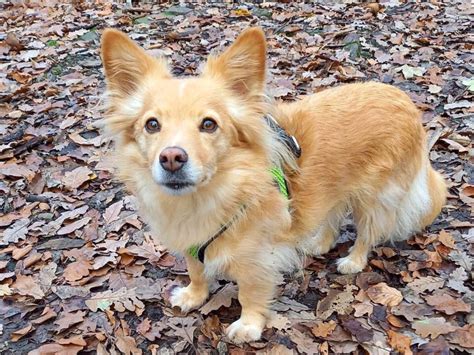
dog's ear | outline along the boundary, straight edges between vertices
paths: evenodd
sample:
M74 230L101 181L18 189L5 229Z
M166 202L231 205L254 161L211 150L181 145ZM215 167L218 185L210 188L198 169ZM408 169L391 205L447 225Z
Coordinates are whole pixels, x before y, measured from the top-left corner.
M233 91L240 95L247 97L261 94L264 90L265 84L266 56L266 42L264 32L259 27L253 27L242 32L233 44L219 56L210 56L204 70L204 76L208 75L219 78L225 82Z
M124 33L114 29L107 29L102 33L101 46L101 52L104 69L109 91L114 95L123 96L132 94L137 88L139 83L147 74L165 77L170 75L165 63L150 56Z

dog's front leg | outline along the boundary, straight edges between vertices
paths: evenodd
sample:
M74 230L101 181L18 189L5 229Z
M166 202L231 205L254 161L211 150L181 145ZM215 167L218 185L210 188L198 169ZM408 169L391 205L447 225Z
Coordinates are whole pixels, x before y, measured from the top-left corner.
M183 312L187 312L200 306L205 302L209 294L209 284L204 272L204 267L202 263L187 254L185 257L188 269L189 276L191 281L189 285L185 287L178 287L173 290L170 299L172 306L178 306Z
M231 277L237 282L239 289L238 299L242 308L241 317L227 328L226 333L231 340L236 343L249 342L259 340L266 323L269 310L269 305L274 296L276 283L274 274L262 266L249 264L245 265L240 265L231 271Z

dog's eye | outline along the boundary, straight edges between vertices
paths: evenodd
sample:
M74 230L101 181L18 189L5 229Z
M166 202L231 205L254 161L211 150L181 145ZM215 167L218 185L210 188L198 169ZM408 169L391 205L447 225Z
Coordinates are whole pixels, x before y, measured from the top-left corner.
M145 128L148 133L155 133L160 131L161 127L161 125L160 124L156 118L151 118L147 120L145 124Z
M217 128L218 127L217 122L210 118L204 118L202 122L200 128L201 132L205 132L210 133L214 132Z

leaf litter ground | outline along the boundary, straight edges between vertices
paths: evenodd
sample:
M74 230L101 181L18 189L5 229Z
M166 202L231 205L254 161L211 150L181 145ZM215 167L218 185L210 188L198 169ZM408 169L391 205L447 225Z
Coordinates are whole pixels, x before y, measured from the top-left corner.
M473 114L472 41L468 37L472 7L468 1L435 1L420 4L393 0L365 5L244 4L240 5L179 6L140 4L128 9L124 4L96 1L94 7L79 1L63 4L54 2L29 4L3 3L1 14L0 147L0 352L6 354L86 353L111 354L167 353L180 352L343 353L365 351L369 353L471 353L474 347L472 264L474 170L468 156L472 154ZM171 286L188 282L183 260L152 243L149 230L137 214L136 201L112 177L113 170L105 157L112 146L99 132L104 83L98 49L101 30L106 27L121 28L152 53L167 56L176 75L194 75L209 52L230 43L240 31L252 25L263 26L269 41L269 91L274 97L285 100L347 82L375 80L395 85L406 91L423 113L423 122L429 135L430 157L435 167L442 172L449 182L449 200L441 215L428 230L401 244L380 246L373 251L368 267L360 274L345 277L336 273L335 259L346 254L356 233L349 222L343 227L337 246L325 257L306 260L306 270L287 277L273 306L274 312L261 341L240 348L227 342L222 329L239 317L236 286L222 281L213 284L213 298L199 310L183 315L170 307L168 299Z

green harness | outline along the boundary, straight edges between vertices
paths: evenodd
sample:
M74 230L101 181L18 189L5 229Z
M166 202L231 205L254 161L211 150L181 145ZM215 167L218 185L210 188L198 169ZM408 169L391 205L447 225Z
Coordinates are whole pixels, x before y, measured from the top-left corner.
M293 154L298 159L301 155L301 149L295 137L288 134L271 115L265 115L264 118L265 121L271 129ZM187 251L189 255L203 263L204 263L205 253L206 248L216 239L226 231L239 217L243 213L247 207L246 205L242 205L240 211L229 221L225 224L221 226L219 230L207 241L201 245L193 245ZM282 195L287 199L291 198L290 192L288 186L283 169L279 166L274 166L269 170Z
M245 211L247 206L243 205L240 210L240 213L236 214L230 221L223 225L221 227L208 241L201 245L194 245L190 247L187 251L189 255L203 263L204 263L205 250L210 244L227 230L238 218L240 214ZM282 167L272 167L270 170L274 181L278 187L281 193L286 199L290 199L290 194L287 182Z

